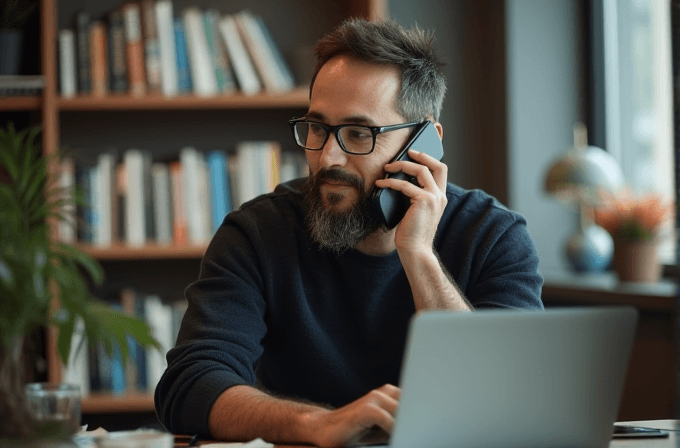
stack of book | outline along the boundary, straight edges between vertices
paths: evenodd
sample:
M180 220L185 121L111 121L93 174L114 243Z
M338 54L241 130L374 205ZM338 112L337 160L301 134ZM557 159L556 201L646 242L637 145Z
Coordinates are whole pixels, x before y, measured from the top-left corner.
M75 186L83 194L84 204L75 210L76 219L70 219L60 224L59 233L60 240L71 243L77 241L98 246L107 246L118 242L133 246L142 246L149 243L168 245L207 245L228 212L259 195L271 192L278 183L307 175L308 169L303 153L282 152L278 143L273 141L249 141L239 143L233 153L217 150L204 153L192 147L181 148L177 159L166 162L153 161L150 151L129 149L121 155L112 150L99 155L95 164L77 166L72 158L63 158L61 164L61 186L67 188ZM74 215L74 205L66 204L65 215Z
M102 344L90 344L83 338L84 328L82 321L77 321L72 340L71 350L67 364L62 366L62 381L79 385L83 394L98 393L110 393L121 395L130 392L152 393L166 368L167 364L165 354L175 345L181 321L188 305L185 300L167 303L157 296L140 294L130 288L120 292L120 300L112 306L130 315L134 315L146 321L155 337L161 345L160 351L154 348L143 349L131 338L127 341L129 349L127 363L123 363L119 346L114 347L113 353L109 354Z
M188 7L175 16L171 0L143 0L129 3L109 13L106 20L92 20L87 11L77 13L75 29L61 29L58 37L61 96L69 98L81 93L102 96L112 93L128 93L135 96L161 92L169 97L181 94L191 94L204 97L241 92L246 95L252 95L264 90L268 92L285 92L295 87L295 80L286 61L261 17L248 11L242 11L232 14L222 14L215 9L202 10L196 7Z

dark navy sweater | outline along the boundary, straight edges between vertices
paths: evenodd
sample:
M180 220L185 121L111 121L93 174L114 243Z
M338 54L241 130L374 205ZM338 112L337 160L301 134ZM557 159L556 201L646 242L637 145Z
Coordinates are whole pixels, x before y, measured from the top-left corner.
M199 279L187 288L188 309L183 319L176 347L167 353L168 367L156 389L155 404L160 420L171 432L209 436L208 417L212 404L225 389L238 384L255 385L278 395L339 407L386 383L398 385L408 323L415 311L411 290L396 251L384 256L372 256L351 250L339 256L318 249L309 237L304 224L303 181L299 180L278 186L273 193L261 196L228 215L215 235L202 261ZM438 228L435 246L442 262L474 308L489 307L542 309L540 294L542 283L535 246L528 233L524 219L481 191L466 191L449 183L447 190L448 203Z

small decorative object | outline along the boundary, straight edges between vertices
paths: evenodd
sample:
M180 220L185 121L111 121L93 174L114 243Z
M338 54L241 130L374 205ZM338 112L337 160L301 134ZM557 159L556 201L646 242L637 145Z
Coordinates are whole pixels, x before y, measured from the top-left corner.
M20 75L24 33L23 27L28 19L34 12L38 5L38 2L27 0L3 0L0 9L0 75Z
M38 127L17 132L11 122L6 129L0 129L0 392L0 446L20 445L29 438L50 438L72 434L73 426L57 425L54 432L42 432L48 429L29 411L25 390L27 361L24 356L24 346L28 335L38 328L54 327L58 329L57 351L63 363L67 363L76 322L82 320L86 337L92 344L101 341L111 355L117 343L125 363L128 351L127 336L132 336L143 347L160 346L149 334L149 328L145 322L117 311L92 297L88 285L88 275L96 285L103 280L102 267L92 258L71 245L53 240L50 236L50 222L69 221L64 205L73 201L73 192L59 187L58 179L48 177L48 169L54 158L41 156L41 148L34 142L40 131ZM33 388L28 389L29 396L33 397Z
M565 255L573 271L588 273L604 272L610 267L614 251L614 244L610 235L592 220L592 207L599 202L601 192L615 193L623 186L623 175L616 161L609 153L595 146L588 146L586 128L581 122L574 125L574 146L561 156L550 166L545 179L545 191L568 205L577 207L579 212L579 229L566 240Z
M24 386L29 413L39 427L38 432L56 433L63 431L68 434L76 433L80 429L81 423L81 393L78 386L69 384L49 383L31 383Z
M618 194L605 196L603 201L594 211L594 220L612 235L615 247L613 268L621 281L653 282L660 278L661 266L657 256L658 247L662 225L671 215L672 203L657 194L647 194L638 196L627 190Z

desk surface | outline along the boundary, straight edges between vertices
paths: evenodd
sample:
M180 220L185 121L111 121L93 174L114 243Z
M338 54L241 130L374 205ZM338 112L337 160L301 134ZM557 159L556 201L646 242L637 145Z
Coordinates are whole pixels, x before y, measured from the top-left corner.
M627 425L670 430L671 432L668 438L643 438L621 439L613 439L608 447L613 448L677 448L680 440L675 431L680 431L680 420L646 420L644 421L617 422L617 423ZM189 438L185 436L177 436L175 447L178 448L186 447ZM276 448L309 448L309 446L285 445L276 445ZM211 443L218 443L213 441L201 441L198 445L207 445Z

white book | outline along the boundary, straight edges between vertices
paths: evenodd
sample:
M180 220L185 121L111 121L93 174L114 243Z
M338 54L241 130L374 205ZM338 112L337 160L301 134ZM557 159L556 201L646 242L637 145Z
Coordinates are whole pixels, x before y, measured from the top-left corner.
M250 13L244 10L234 15L241 36L256 67L266 90L273 92L280 92L286 90L284 81L280 74L275 61L269 51L268 45L260 34L258 26Z
M210 186L210 177L209 170L204 153L198 152L198 159L200 175L198 184L199 188L200 226L197 238L197 244L205 244L209 243L212 234L211 217Z
M66 98L71 98L75 96L77 91L76 76L75 43L75 36L73 31L69 29L64 29L59 31L59 51L60 85L61 95Z
M261 89L261 85L257 73L239 33L235 20L232 15L227 15L220 20L218 25L220 33L226 48L227 53L234 71L235 76L241 91L246 95L252 95L258 93Z
M203 244L206 238L203 229L204 226L201 207L202 201L200 197L202 189L201 184L202 171L200 159L201 155L194 147L186 147L181 149L180 154L180 159L182 174L182 185L184 205L184 216L186 217L189 240L190 244Z
M89 168L90 172L89 181L89 187L91 192L88 206L90 210L90 222L92 237L92 242L95 246L99 244L101 219L99 205L99 199L101 194L99 180L99 171L97 166Z
M71 158L66 157L61 160L60 167L60 185L66 202L61 209L63 219L59 221L58 226L59 241L70 244L75 242L76 238L76 208L73 195L75 184L75 161Z
M174 343L172 331L172 325L173 319L171 307L162 303L161 299L157 296L154 295L145 297L144 304L144 311L145 319L150 328L151 335L154 336L161 346L161 352L154 348L147 349L146 356L147 387L151 392L155 389L167 366L166 355L169 350L174 347Z
M144 191L144 158L141 150L131 149L125 152L124 158L127 192L125 200L125 223L126 229L125 233L128 244L132 246L143 246L146 242L145 198Z
M203 23L202 12L197 8L191 7L184 10L182 16L185 28L187 48L192 83L195 95L204 97L215 95L219 91L212 60L206 37L205 29Z
M117 158L115 152L106 152L98 155L97 172L97 183L95 209L99 219L97 229L95 241L95 245L100 246L109 246L113 241L113 213L115 206L114 201L117 200L115 171Z
M173 6L171 0L158 0L155 5L157 33L159 45L161 72L161 83L162 91L165 96L174 96L178 94L178 85L177 62L173 17Z
M169 168L167 164L161 163L153 163L152 168L153 192L153 199L154 213L156 229L155 228L156 239L159 244L172 244L172 228L173 222L172 217L171 194Z
M256 197L260 191L260 181L257 175L259 171L258 162L258 143L245 141L238 144L236 150L238 162L237 167L236 181L238 184L238 207Z
M88 395L90 391L89 370L89 358L87 341L85 337L85 327L82 318L77 318L75 322L67 364L62 366L62 376L61 381L64 383L78 385L82 396Z

